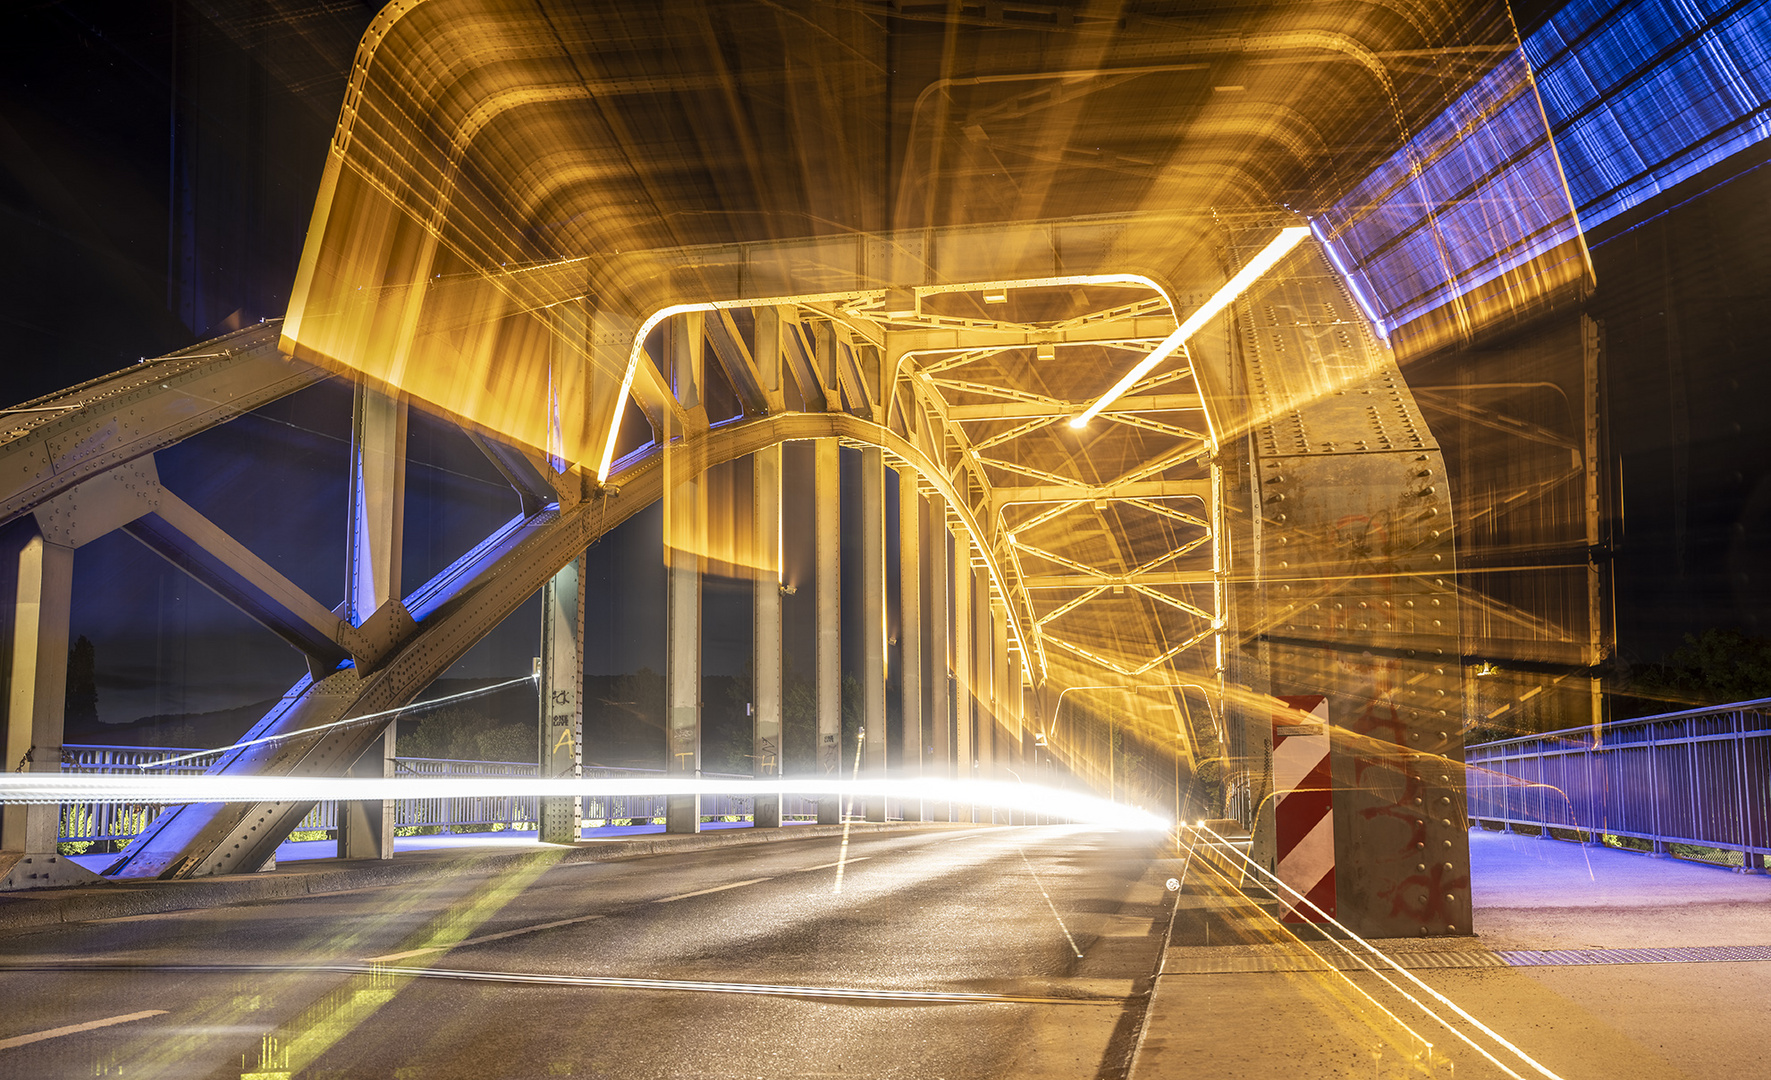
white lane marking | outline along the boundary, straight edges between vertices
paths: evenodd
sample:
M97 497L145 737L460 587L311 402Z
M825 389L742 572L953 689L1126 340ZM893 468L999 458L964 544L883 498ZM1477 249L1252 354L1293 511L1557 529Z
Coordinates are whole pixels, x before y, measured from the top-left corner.
M1017 844L1017 851L1022 858L1042 895L1045 899L1054 917L1077 959L1083 958L1083 953L1077 946L1073 937L1058 912L1054 903L1044 887L1030 860L1026 856L1024 851Z
M0 1040L0 1051L41 1041L167 1014L165 1010L146 1010L42 1031Z
M808 872L842 866L846 864L852 864L861 861L865 861L871 858L871 856L862 856L860 857L852 857L834 862L819 865L811 867L803 868L794 872Z
M666 903L728 890L762 882L772 880L772 877L763 877L737 882L702 890L680 894L655 900L654 903Z
M494 941L539 931L603 918L602 913L583 916L544 923L466 939L451 944L426 947L366 958L361 962L368 963L388 963L415 956L444 951L454 948Z

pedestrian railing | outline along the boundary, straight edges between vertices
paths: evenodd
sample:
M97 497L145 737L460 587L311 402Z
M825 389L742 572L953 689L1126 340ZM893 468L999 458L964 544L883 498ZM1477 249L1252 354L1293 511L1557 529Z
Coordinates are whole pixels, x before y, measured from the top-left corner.
M126 840L143 832L164 808L158 805L107 803L69 803L62 806L60 818L60 838L63 843L88 844L88 850L114 851ZM176 748L132 747L101 745L67 745L62 748L61 771L91 774L140 774L142 765L200 751ZM157 775L194 775L202 773L222 755L219 750L155 770Z
M536 798L515 796L471 797L396 800L393 807L396 835L534 830L538 819ZM87 851L117 851L148 828L165 807L156 804L67 803L61 809L60 841ZM140 772L142 766L188 754L198 755L173 766L155 768L156 775L194 775L202 773L222 755L183 748L152 748L92 745L63 746L62 771L95 774ZM667 799L659 794L584 798L582 816L585 828L663 823ZM393 765L395 776L537 776L539 768L533 763L395 757ZM754 820L754 797L713 794L702 798L701 817L732 822ZM291 836L315 840L337 835L337 804L332 801L317 802ZM782 821L809 821L817 819L817 800L797 795L784 795L780 804ZM584 770L586 778L663 778L664 770L592 767ZM710 778L745 778L735 774L703 773Z
M1470 746L1466 749L1468 814L1473 824L1536 828L1546 839L1559 830L1589 843L1608 836L1645 841L1657 855L1676 844L1741 852L1745 870L1762 869L1771 847L1771 698L1609 723L1599 729L1577 728Z

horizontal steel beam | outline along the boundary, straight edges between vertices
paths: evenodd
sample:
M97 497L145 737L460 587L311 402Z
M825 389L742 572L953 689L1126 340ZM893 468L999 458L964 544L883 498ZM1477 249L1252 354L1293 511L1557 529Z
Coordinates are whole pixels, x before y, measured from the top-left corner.
M946 410L947 419L955 421L1006 419L1062 418L1081 413L1088 403L1076 403L1073 409L1060 412L1038 402L1005 402L990 404L949 406ZM1197 394L1165 394L1124 397L1102 411L1101 415L1167 411L1204 411L1203 399Z
M0 412L0 523L12 520L90 477L173 444L189 436L330 377L328 372L282 355L277 348L280 320L251 327Z
M1029 348L1047 344L1062 346L1102 345L1125 342L1158 342L1174 331L1177 319L1166 314L1091 322L1062 329L1021 330L968 327L885 331L889 355L895 358L914 353L969 351L982 348Z
M989 505L991 518L1009 505L1067 502L1079 502L1188 497L1201 499L1209 503L1212 495L1210 480L1147 480L1104 485L1062 485L1052 484L1021 487L997 487L990 490Z
M1216 579L1212 571L1202 570L1107 575L1078 573L1054 575L1031 576L1020 579L1021 586L1029 591L1040 590L1092 588L1110 586L1139 586L1152 587L1213 584Z

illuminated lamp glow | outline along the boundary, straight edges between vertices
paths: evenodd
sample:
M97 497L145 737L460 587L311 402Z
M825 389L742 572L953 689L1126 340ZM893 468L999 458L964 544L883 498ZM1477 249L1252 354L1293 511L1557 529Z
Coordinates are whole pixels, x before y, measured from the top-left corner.
M1082 428L1097 414L1126 392L1151 370L1179 349L1211 319L1218 314L1297 246L1312 231L1306 226L1284 227L1275 239L1270 243L1138 364L1123 376L1109 391L1082 413L1070 421L1071 427Z

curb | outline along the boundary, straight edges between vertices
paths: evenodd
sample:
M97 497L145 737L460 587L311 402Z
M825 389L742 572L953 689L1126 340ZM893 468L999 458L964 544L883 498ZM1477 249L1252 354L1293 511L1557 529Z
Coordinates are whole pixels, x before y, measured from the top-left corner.
M405 859L365 860L317 869L291 869L190 880L107 882L95 885L0 895L0 932L123 917L156 914L391 885L442 874L492 874L558 852L557 866L605 862L844 835L844 825L801 825L778 829L738 829L678 836L658 836L630 840L581 842L574 846L516 852L484 852L425 857L423 852L407 852ZM940 831L981 827L962 823L850 823L848 833Z

